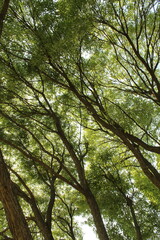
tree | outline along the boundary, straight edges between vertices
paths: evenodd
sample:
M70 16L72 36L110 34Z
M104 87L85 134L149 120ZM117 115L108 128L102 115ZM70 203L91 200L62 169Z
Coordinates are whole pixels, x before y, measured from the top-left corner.
M159 53L157 49L159 37L159 10L158 1L132 0L127 2L122 0L108 1L77 1L73 0L61 1L46 0L42 1L14 1L10 5L8 17L4 13L5 21L1 43L1 53L0 62L2 69L0 76L2 80L1 91L2 106L0 111L2 127L0 139L7 166L16 187L17 194L22 198L20 203L24 209L25 215L29 220L29 227L32 234L37 238L39 233L45 239L56 239L56 232L60 231L65 232L73 239L75 238L72 223L71 213L59 189L69 186L79 193L86 209L90 209L99 239L104 240L113 238L133 236L131 228L125 222L123 217L116 220L119 225L119 229L114 231L114 214L110 214L107 209L103 207L103 199L107 198L108 208L112 205L112 199L118 195L123 201L118 208L122 210L124 202L129 205L126 211L130 213L137 235L136 239L146 238L146 230L142 234L132 200L125 191L131 192L132 186L128 182L127 176L131 176L132 182L138 182L135 169L138 167L143 185L147 182L156 202L155 208L152 199L148 197L147 193L142 186L141 191L152 206L151 208L145 207L145 200L141 206L153 215L152 209L156 209L158 202L157 193L160 187L160 178L159 167L157 163L160 151L158 133L159 121L158 117L159 111ZM101 150L100 143L101 141L105 149L114 149L117 160L111 153L110 171L106 170L106 166L98 165L103 168L100 175L97 168L92 172L91 166L94 158L95 166L99 164L99 159ZM64 209L58 218L63 219L63 223L52 218L57 199L56 193L69 211L67 219L63 217ZM107 194L102 191L99 198L92 182L94 174L96 187L100 176L103 189L105 184L111 189ZM114 163L118 161L118 178L115 174ZM117 179L123 179L124 187L117 183ZM46 189L47 195L43 197L40 189ZM133 167L126 167L127 174L124 174L124 163ZM129 234L125 236L125 228L131 229ZM141 195L137 195L133 201L138 202ZM36 187L37 192L34 191L33 183ZM28 204L32 210L27 210ZM32 232L35 226L36 233ZM13 156L8 156L10 151ZM159 222L155 217L155 223ZM160 228L156 228L157 234ZM137 183L136 188L140 189ZM156 233L152 232L152 237ZM123 230L123 234L119 233Z
M28 240L32 239L32 237L27 224L21 208L18 201L17 197L14 191L14 183L11 181L9 173L3 158L2 152L0 151L0 199L1 200L4 207L9 226L9 227L14 238L15 239L28 239Z

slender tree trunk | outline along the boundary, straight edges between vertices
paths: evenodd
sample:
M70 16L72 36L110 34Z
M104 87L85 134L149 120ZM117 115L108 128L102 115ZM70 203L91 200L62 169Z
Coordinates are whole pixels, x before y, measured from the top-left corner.
M6 216L10 230L14 239L15 240L30 240L34 239L32 237L26 221L20 205L16 196L13 190L13 186L6 164L5 164L1 150L0 151L0 199L2 202L6 215Z
M14 191L16 194L17 195L25 200L31 207L32 211L34 214L34 219L45 240L54 240L53 235L52 237L51 226L52 225L48 226L48 225L45 221L42 215L40 210L39 209L35 200L34 196L28 187L25 184L26 189L28 188L30 194L30 198L25 192L24 193L18 185L12 182L14 190ZM20 183L24 184L26 183L22 182Z
M70 228L70 231L72 240L76 240L73 229L73 228L74 227Z
M55 120L57 129L58 130L58 134L63 142L71 157L75 165L78 175L81 185L84 191L84 196L85 194L86 199L91 211L91 213L93 217L97 232L98 235L100 240L109 240L109 238L106 231L101 215L98 205L95 198L90 189L90 187L89 187L85 177L85 172L80 160L79 159L76 154L72 145L67 138L61 126L61 124L60 120L53 111L52 113L53 119Z
M99 207L96 200L94 196L90 190L91 189L87 189L86 192L85 196L88 204L90 208L96 228L98 236L100 240L109 240L109 237L106 231L102 217L100 212Z
M142 233L141 235L140 227L138 223L134 209L132 200L130 198L126 197L125 198L127 202L128 207L129 206L133 220L136 233L137 239L138 240L143 240Z
M109 175L112 177L108 177L107 174L102 175L106 178L105 179L110 181L118 190L121 194L125 200L130 210L134 224L134 227L136 232L137 240L143 240L143 237L142 236L140 227L138 223L134 209L134 207L132 199L127 196L123 190L122 187L121 188L112 174ZM121 182L120 180L119 182Z
M54 240L53 236L52 235L51 228L49 228L47 224L44 220L41 213L38 208L35 202L31 200L30 204L33 211L34 212L35 220L45 240Z

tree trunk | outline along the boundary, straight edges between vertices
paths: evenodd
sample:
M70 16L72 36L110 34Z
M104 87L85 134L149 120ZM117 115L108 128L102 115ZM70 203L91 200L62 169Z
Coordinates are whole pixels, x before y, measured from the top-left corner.
M90 190L89 187L86 191L85 195L86 199L91 211L96 228L98 236L100 240L109 240L108 234L107 234L104 224L99 208L96 200L94 196Z
M138 223L134 209L132 200L130 198L126 197L125 198L127 202L128 207L129 206L133 220L135 228L137 239L138 240L143 240L142 233L141 235L140 227Z
M5 163L3 157L1 150L0 151L0 199L2 202L6 215L6 216L10 230L14 239L15 240L30 240L34 239L32 237L26 221L20 205L18 201L17 197L14 192L13 187L12 181L11 181L9 172Z
M36 223L44 238L44 240L54 240L53 235L52 237L51 226L52 225L48 226L48 225L45 221L40 210L39 209L35 200L34 196L30 190L21 179L21 182L26 189L28 188L30 195L30 197L23 191L21 189L18 185L12 182L14 190L14 191L16 194L18 196L22 198L29 204L31 208L33 213L34 213L34 220Z
M10 0L4 0L1 11L0 12L0 36L1 38L3 27L3 23L7 13L9 6L9 4Z
M41 232L45 240L54 240L53 236L52 235L51 229L44 220L41 213L38 208L35 202L31 200L30 204L33 211L34 212L35 220L37 224L37 225Z

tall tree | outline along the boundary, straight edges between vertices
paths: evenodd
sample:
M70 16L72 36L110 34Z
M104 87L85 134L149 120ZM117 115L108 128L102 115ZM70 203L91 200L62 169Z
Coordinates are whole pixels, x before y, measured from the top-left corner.
M126 236L125 225L119 214L116 219L120 230L111 231L114 227L114 214L109 214L109 208L112 204L112 199L118 195L124 203L119 205L121 209L127 203L134 224L131 228L126 222L126 227L132 232L133 227L137 234L137 239L145 238L145 233L141 231L135 212L133 203L126 192L132 192L127 176L132 176L132 182L138 183L136 168L144 186L136 185L149 200L152 206L150 212L153 217L154 202L145 189L146 181L157 205L159 199L156 195L160 187L160 177L158 160L160 151L158 132L159 121L158 117L159 111L159 52L158 48L159 32L159 10L158 1L136 0L127 1L123 0L107 1L80 1L70 0L53 1L49 0L39 1L14 0L10 3L9 14L5 19L6 23L3 27L3 38L0 43L1 49L0 63L2 68L0 75L2 80L0 96L2 100L2 105L0 112L2 125L0 139L5 157L11 166L12 178L18 179L17 186L17 193L21 196L22 204L29 204L33 210L36 227L46 239L56 239L52 215L56 200L56 191L64 203L63 194L60 193L61 186L69 186L79 193L83 202L87 203L93 218L99 239L104 240L112 238L114 233L115 238ZM105 166L100 166L106 174L102 174L102 182L103 190L105 183L112 190L107 193L102 191L100 200L92 182L92 161L99 165L100 152L104 152L100 145L102 143L105 149L115 149L116 160L113 154L109 166L112 170L110 177ZM63 216L59 216L68 226L65 230L73 240L75 236L70 221ZM38 190L34 194L33 183L47 189L46 199ZM115 164L118 164L119 179L124 179L125 185L117 184L114 169ZM99 180L99 170L95 167L95 187ZM57 221L58 231L64 230L61 224ZM108 206L103 208L102 203L105 198ZM129 164L133 168L125 167L123 163ZM9 154L10 151L16 157L10 158ZM138 202L139 195L133 200ZM109 161L105 158L105 164ZM29 226L33 226L32 220ZM124 228L124 234L120 233Z

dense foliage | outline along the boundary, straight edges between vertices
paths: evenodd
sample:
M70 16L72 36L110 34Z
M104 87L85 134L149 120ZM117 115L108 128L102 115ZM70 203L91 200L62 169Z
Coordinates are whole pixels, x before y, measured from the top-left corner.
M160 10L158 0L56 0L3 0L0 6L0 95L1 102L0 115L0 201L0 234L3 239L12 239L79 240L83 239L82 232L76 220L78 216L83 216L95 230L100 240L141 239L159 239L160 235L159 203L160 177L160 142L159 133L160 119L159 115L160 101L160 69L159 65L160 55L159 41L160 25Z

